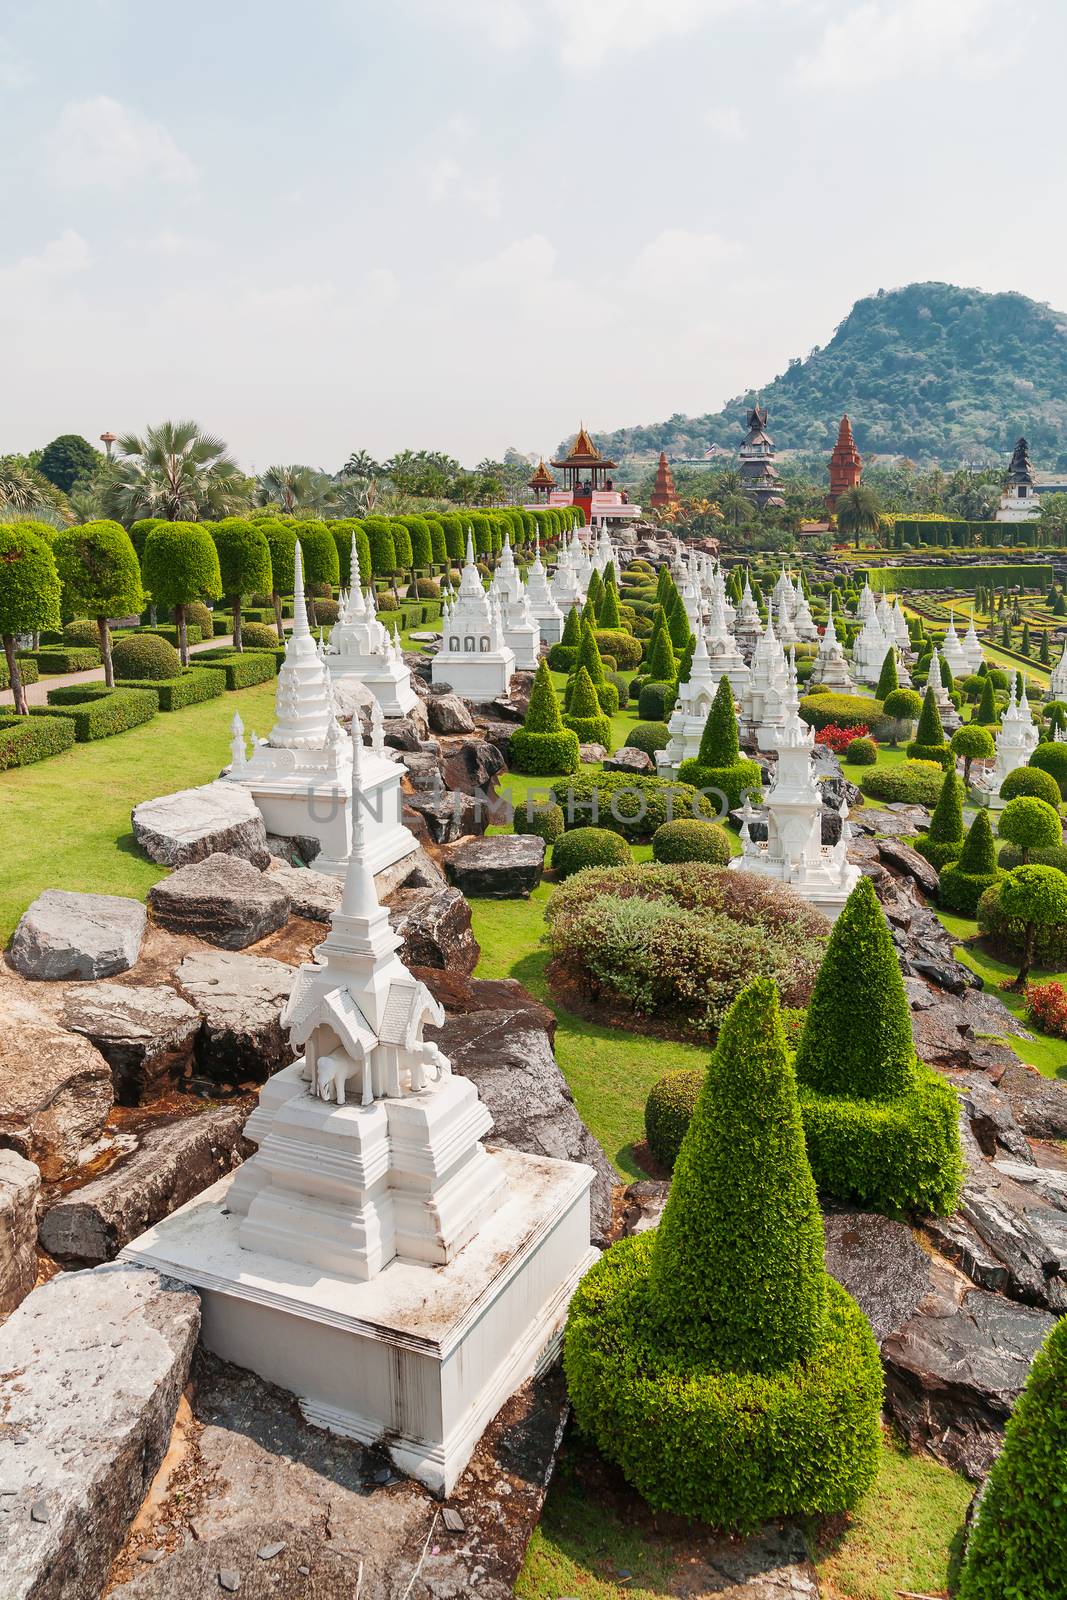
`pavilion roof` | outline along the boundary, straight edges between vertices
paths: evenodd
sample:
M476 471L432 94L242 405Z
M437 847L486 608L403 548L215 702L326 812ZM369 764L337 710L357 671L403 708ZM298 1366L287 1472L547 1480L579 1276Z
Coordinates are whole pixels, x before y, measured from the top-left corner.
M529 487L557 487L556 481L546 466L542 456L537 468L528 484Z
M573 445L567 455L561 459L553 460L552 465L557 467L574 466L591 466L614 467L617 463L604 457L592 440L582 423Z

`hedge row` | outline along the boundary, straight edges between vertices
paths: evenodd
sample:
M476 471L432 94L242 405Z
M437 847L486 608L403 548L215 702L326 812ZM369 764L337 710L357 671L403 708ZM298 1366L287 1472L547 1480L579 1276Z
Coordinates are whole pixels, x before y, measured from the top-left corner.
M251 686L266 681L277 673L284 651L248 651L241 653L232 653L225 649L200 653L198 661L222 672L225 678L226 689L231 691Z
M155 694L160 712L169 712L219 696L226 691L226 675L221 669L197 666L187 669L178 677L163 680L131 679L116 680L116 688L146 691Z
M35 664L41 675L59 675L92 669L101 665L101 658L99 650L86 647L76 647L71 649L52 648L31 652L19 653L19 659L29 661Z
M151 719L159 708L155 693L142 690L122 689L109 690L104 689L104 693L84 699L79 703L65 703L50 698L48 707L30 707L30 717L69 718L73 726L75 739L79 742L86 742L110 736L133 728ZM80 693L84 696L89 688L105 688L101 685L80 686ZM63 690L52 691L52 695L63 695Z
M13 714L0 714L0 771L33 763L68 749L74 743L75 731L69 720L58 716L48 716L43 714L33 718Z
M1012 524L990 520L968 522L949 519L922 519L898 518L894 525L892 538L893 548L900 549L907 545L939 546L952 548L993 547L1024 547L1037 548L1058 544L1059 533L1036 522Z
M18 664L19 673L24 686L39 681L39 671L36 661L20 656ZM5 653L0 653L0 689L10 688L10 677Z
M898 566L867 569L866 578L873 592L888 591L941 589L974 592L980 584L985 585L1047 589L1054 576L1052 564L1029 565L917 566Z

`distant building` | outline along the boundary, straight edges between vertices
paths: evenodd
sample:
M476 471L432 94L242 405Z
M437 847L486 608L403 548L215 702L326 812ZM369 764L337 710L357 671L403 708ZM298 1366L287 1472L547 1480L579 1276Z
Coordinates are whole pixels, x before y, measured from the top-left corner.
M572 447L563 458L552 461L551 465L561 470L564 487L551 489L548 494L548 505L555 506L574 504L582 507L588 524L637 521L641 514L641 508L628 502L624 493L615 489L610 473L618 464L601 453L582 424ZM547 487L542 479L541 488Z
M825 502L828 512L833 515L839 497L848 490L859 485L862 472L862 461L855 445L849 417L845 414L841 420L836 444L829 461L830 488Z
M1040 515L1040 508L1036 487L1036 477L1028 454L1028 444L1025 438L1020 438L1016 443L1010 462L1004 489L996 515L996 520L1003 522L1018 522L1031 519Z
M767 408L756 405L749 412L747 418L748 431L739 451L742 491L755 501L758 509L784 506L782 486L775 463L775 446L765 430L768 415Z
M540 506L542 495L544 495L546 505L552 492L558 488L558 483L548 470L542 457L533 476L528 482L528 487L533 491L535 504Z
M678 503L678 497L669 463L665 451L660 451L654 488L649 502L653 509L664 509Z

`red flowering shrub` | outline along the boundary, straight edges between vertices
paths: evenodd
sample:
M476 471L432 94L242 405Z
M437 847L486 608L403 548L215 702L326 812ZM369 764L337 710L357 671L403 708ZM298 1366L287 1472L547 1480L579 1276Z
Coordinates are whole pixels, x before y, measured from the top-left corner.
M1067 1038L1067 993L1062 984L1054 982L1027 986L1025 1000L1027 1018L1043 1031L1056 1037Z
M842 755L853 740L869 736L869 729L867 725L844 727L831 723L816 732L816 743L823 744L836 754Z

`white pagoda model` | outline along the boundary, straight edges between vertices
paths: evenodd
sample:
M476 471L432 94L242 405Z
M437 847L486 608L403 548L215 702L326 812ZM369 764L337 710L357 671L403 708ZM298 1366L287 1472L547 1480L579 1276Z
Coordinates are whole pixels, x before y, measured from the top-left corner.
M788 667L784 651L774 629L773 620L769 615L766 629L758 641L750 665L749 680L741 694L741 731L746 742L755 744L758 749L769 751L776 749L778 736L784 725L788 690Z
M833 596L830 592L827 621L812 668L811 679L812 684L823 683L834 693L853 693L855 686L849 670L844 650L838 638L833 613Z
M1030 460L1027 440L1022 436L1015 445L1007 473L1003 491L995 517L996 521L1012 523L1029 520L1040 515L1040 502L1036 487L1036 476Z
M552 592L541 558L539 532L535 536L535 558L527 572L526 589L530 612L539 629L541 641L549 646L560 641L564 625L564 616Z
M472 1081L452 1074L448 1058L424 1034L445 1015L428 990L404 965L365 856L361 808L353 804L353 845L342 902L312 963L300 969L282 1018L301 1057L266 1083L245 1131L259 1151L242 1166L132 1242L123 1255L201 1289L203 1302L202 1339L210 1350L295 1393L308 1421L387 1451L396 1466L439 1493L450 1494L488 1421L554 1349L574 1287L598 1254L589 1244L590 1167L509 1150L488 1151L481 1142L492 1123ZM352 743L352 793L360 796L362 746Z
M878 618L877 609L873 606L852 646L852 671L857 681L868 684L877 684L887 653L896 648L894 631L891 625L887 632Z
M363 592L355 534L351 543L351 581L339 618L331 630L326 655L326 664L335 683L357 679L376 696L386 717L403 717L412 709L418 698L411 684L410 670L404 661L398 641L377 617L373 586Z
M752 593L749 576L746 570L745 581L736 623L736 637L741 648L750 656L762 632L763 627L758 606Z
M655 760L660 771L677 770L682 761L697 757L702 737L720 679L713 670L703 629L697 629L689 679L679 685L677 697L668 725L670 740L665 749L657 752ZM731 677L731 689L736 690Z
M550 584L551 594L564 617L575 604L582 606L586 596L586 585L582 583L576 570L568 547L562 542L558 549L556 566Z
M961 644L966 673L971 674L976 674L981 666L984 659L984 653L982 645L976 631L973 614L969 621L969 625Z
M337 718L330 676L309 630L305 601L300 544L296 546L294 580L294 622L276 684L276 722L266 740L253 740L249 756L241 717L235 712L232 726L231 763L222 778L242 785L251 793L269 834L318 840L320 849L312 864L315 870L342 876L349 858L351 843L350 805L351 769L348 740ZM404 767L385 756L381 725L367 761L364 784L367 828L366 854L376 874L417 850L419 842L402 822ZM380 724L382 709L377 700L373 703Z
M499 607L484 589L475 564L472 534L468 532L465 562L457 595L442 611L443 646L433 658L431 672L433 683L446 682L461 696L475 700L488 700L506 694L515 668L515 654L505 641Z
M1060 659L1051 674L1046 696L1047 700L1067 700L1067 643L1065 643Z
M539 626L532 613L523 579L515 563L509 536L506 532L499 561L490 586L490 596L499 604L505 641L515 654L515 670L535 671L539 661L541 636Z
M801 585L798 583L796 591L796 607L793 619L793 624L798 640L802 642L813 642L819 638L818 630L811 613L809 603Z
M948 690L944 685L942 679L939 650L935 644L928 671L926 687L933 690L943 728L948 735L954 732L961 726L962 719L952 702Z
M787 885L833 921L838 916L860 875L860 868L846 860L850 829L847 805L843 800L840 807L841 827L837 845L822 845L823 806L813 764L814 733L799 717L795 683L790 682L783 726L777 738L778 761L774 784L767 796L767 840L761 843L751 837L752 806L746 795L740 834L743 854L730 860L729 867L769 876Z
M1039 734L1027 697L1024 679L1021 684L1021 691L1017 694L1017 676L1012 674L1009 703L1002 716L1001 724L995 736L995 766L983 777L978 778L971 784L971 795L975 802L995 810L1002 809L1006 803L1000 796L1001 786L1009 773L1028 764L1031 756L1039 741Z
M965 651L956 631L954 621L954 615L950 610L950 621L941 645L941 654L951 670L954 679L958 676L965 675L972 670L969 666Z

